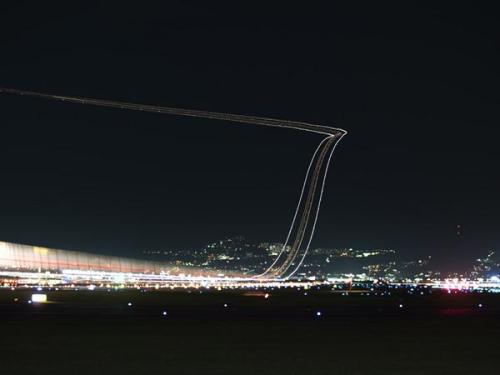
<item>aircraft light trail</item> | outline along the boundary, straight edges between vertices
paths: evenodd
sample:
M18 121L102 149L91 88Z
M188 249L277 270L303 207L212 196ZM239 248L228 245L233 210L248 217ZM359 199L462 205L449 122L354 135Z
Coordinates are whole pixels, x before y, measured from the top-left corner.
M265 272L255 276L255 278L272 279L288 279L298 271L307 253L313 237L317 222L325 185L327 174L333 153L339 142L347 133L345 130L321 125L262 117L233 114L169 107L148 105L90 98L57 95L6 88L0 88L0 93L28 96L80 104L165 114L218 120L264 126L287 128L320 134L325 136L315 150L306 173L298 203L295 212L284 246L271 265Z

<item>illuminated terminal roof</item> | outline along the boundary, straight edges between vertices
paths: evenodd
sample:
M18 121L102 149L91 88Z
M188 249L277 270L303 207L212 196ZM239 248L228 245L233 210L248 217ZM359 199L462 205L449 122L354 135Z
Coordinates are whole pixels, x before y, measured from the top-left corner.
M64 270L94 271L120 273L161 274L173 275L188 274L195 276L207 275L216 272L199 269L194 267L180 267L173 264L128 258L94 254L81 252L53 249L42 247L9 243L0 241L0 269L4 269L22 271L43 271L60 272Z

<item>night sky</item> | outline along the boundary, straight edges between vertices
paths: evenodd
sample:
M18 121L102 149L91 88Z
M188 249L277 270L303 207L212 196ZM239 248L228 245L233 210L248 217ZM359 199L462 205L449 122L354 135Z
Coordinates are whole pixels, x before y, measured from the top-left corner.
M470 260L500 247L499 69L500 59L498 19L493 9L446 6L441 8L410 5L389 6L353 4L324 7L293 7L287 2L264 7L168 1L163 5L126 6L122 1L81 5L17 1L0 5L0 86L52 93L297 120L345 128L349 133L336 148L314 246L397 249L407 258L429 254L441 259ZM123 255L150 249L193 249L222 238L241 234L253 241L284 241L308 163L320 136L295 131L77 105L32 98L0 95L0 240ZM463 227L458 237L456 225Z

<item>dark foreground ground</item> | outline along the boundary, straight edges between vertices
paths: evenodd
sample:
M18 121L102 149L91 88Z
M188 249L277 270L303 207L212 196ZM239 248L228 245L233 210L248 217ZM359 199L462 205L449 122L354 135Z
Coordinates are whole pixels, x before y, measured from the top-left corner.
M135 291L99 292L82 291L47 292L50 303L39 305L27 303L33 291L18 291L2 290L0 294L0 374L242 374L500 374L500 295L434 293L430 295L408 295L404 293L389 296L341 295L326 291L272 291L266 300L263 293L233 292L147 292Z

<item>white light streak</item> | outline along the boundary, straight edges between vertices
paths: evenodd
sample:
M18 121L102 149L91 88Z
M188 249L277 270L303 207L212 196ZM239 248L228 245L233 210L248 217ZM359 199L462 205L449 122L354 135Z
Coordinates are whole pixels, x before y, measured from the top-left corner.
M324 191L326 178L332 155L339 141L347 132L343 129L327 127L322 125L252 116L213 112L178 108L147 105L89 98L55 95L14 89L0 88L0 92L17 95L37 97L73 103L157 113L210 119L266 126L287 128L320 134L327 136L320 143L315 151L308 167L295 213L284 245L281 251L268 269L255 278L266 278L270 276L275 279L288 279L296 273L302 264L310 246L315 230ZM307 186L309 186L304 207L291 249L280 266L276 266L286 252L287 246L293 232ZM309 237L306 246L298 264L294 263L301 250L303 240L309 230ZM321 176L323 172L319 196L315 204L317 184ZM315 211L312 226L309 225L309 220L314 209ZM324 160L328 153L328 157L323 173ZM311 166L316 162L314 170L311 175ZM312 179L308 185L310 173ZM321 151L317 160L318 151ZM290 273L290 269L294 267Z

